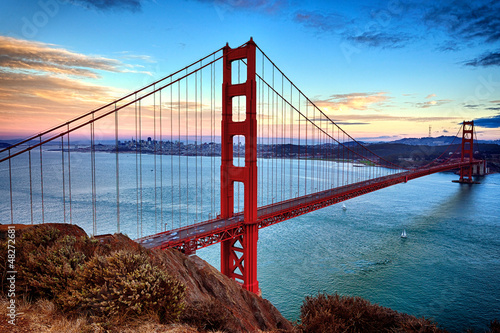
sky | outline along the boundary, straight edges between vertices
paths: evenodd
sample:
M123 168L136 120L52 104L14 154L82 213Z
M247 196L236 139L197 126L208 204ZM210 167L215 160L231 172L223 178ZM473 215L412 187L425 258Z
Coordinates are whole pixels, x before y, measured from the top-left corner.
M229 43L233 47L243 44L252 37L257 44L310 99L346 131L358 139L368 141L381 141L428 136L430 126L433 136L454 135L463 120L475 120L478 139L500 140L500 2L496 0L462 1L426 1L404 0L375 1L215 0L181 0L175 1L141 0L3 0L0 4L0 138L22 138L59 124L167 75Z

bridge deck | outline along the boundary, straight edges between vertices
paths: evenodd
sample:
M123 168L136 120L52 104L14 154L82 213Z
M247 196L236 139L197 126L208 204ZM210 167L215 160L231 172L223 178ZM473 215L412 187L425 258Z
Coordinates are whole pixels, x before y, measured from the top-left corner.
M307 195L261 207L258 210L258 222L259 228L263 228L312 211L338 203L358 196L424 176L439 172L447 171L470 165L469 162L453 162L433 167L403 172L392 175L376 178L339 187ZM209 220L185 227L167 231L135 240L146 248L177 248L187 253L191 253L199 249L237 236L243 233L244 222L242 212L228 219L218 218ZM479 164L483 161L474 161L473 164Z

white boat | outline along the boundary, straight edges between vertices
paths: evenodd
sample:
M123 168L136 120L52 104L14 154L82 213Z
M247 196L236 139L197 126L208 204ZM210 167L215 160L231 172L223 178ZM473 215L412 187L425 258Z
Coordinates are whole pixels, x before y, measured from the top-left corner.
M345 211L347 209L344 203L343 202L342 209Z
M401 234L401 238L407 238L406 230L404 229L402 233Z

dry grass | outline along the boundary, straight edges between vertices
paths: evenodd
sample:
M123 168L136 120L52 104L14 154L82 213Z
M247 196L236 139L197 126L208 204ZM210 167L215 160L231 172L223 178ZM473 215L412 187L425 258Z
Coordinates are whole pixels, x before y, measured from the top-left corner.
M53 302L45 299L41 299L33 303L22 300L16 300L18 317L16 327L0 325L0 333L96 333L169 333L197 333L198 330L190 326L182 324L176 324L164 325L158 324L158 319L153 316L149 318L145 317L140 320L132 320L126 321L124 325L117 324L108 330L96 323L92 323L84 317L71 318L64 315L59 311ZM4 297L0 297L0 319L2 324L6 323L6 319L8 300Z

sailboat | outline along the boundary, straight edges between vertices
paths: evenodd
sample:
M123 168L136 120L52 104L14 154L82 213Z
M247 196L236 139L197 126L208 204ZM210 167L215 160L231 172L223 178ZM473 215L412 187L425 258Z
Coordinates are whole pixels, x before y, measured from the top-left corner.
M406 230L404 229L402 233L401 234L401 238L407 238Z
M342 209L345 211L347 209L344 203L343 202Z

